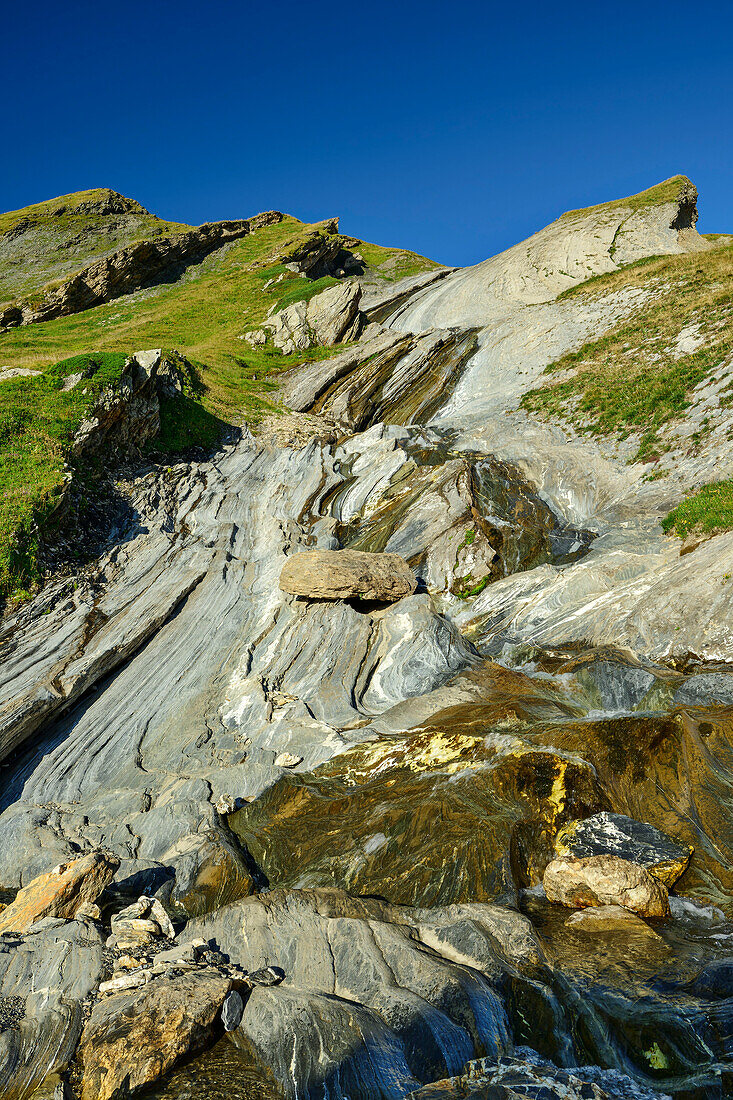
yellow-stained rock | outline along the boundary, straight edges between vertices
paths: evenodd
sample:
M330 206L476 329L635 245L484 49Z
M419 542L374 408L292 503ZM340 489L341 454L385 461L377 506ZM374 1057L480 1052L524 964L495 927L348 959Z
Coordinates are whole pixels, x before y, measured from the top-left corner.
M32 880L0 914L0 933L8 931L23 933L36 921L48 916L73 919L80 908L87 903L93 903L111 881L120 863L119 859L110 853L98 851L61 865L53 870Z

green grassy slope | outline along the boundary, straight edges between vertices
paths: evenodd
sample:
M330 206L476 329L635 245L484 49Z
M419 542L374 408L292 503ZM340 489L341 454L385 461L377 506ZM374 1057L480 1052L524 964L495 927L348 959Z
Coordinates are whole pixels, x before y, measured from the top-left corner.
M108 254L138 241L173 235L190 230L190 226L163 220L149 213L139 204L107 189L97 189L64 196L0 215L0 303L33 293L46 284L68 276Z
M723 361L733 347L733 305L730 300L733 283L733 246L727 245L706 252L650 259L589 281L573 291L574 295L606 293L632 285L654 292L631 318L606 334L548 366L546 384L525 394L523 405L535 412L567 419L583 430L598 434L639 435L638 461L658 457L665 446L659 435L663 426L683 416L691 401L691 391ZM678 352L675 339L682 329L693 324L700 345L687 355Z
M544 384L526 393L522 406L540 416L566 420L582 432L634 440L637 448L632 461L646 462L660 458L676 445L671 429L681 421L696 400L695 387L720 375L721 367L733 351L733 245L725 237L707 252L663 257L651 257L573 288L572 296L604 294L630 286L650 292L644 303L624 322L597 340L592 340L548 366ZM683 534L698 523L703 530L730 529L733 524L729 488L714 486L701 491L674 511L665 528ZM676 341L684 328L692 333L693 350L680 350ZM685 447L695 446L710 427L704 420L699 433L685 440ZM733 402L733 389L729 386L720 393L719 404L724 407ZM648 477L659 477L665 473L661 462Z
M569 218L603 209L608 210L623 208L634 211L668 202L674 202L684 187L691 187L691 182L685 175L677 175L632 196L566 212L562 217Z

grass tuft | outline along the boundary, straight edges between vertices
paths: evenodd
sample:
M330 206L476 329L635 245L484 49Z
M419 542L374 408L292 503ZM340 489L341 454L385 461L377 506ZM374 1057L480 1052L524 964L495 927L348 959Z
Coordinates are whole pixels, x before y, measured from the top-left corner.
M725 531L733 529L733 480L725 480L704 486L694 494L683 501L665 517L662 523L663 530L668 533L672 531L683 538L693 531L708 533L712 531Z

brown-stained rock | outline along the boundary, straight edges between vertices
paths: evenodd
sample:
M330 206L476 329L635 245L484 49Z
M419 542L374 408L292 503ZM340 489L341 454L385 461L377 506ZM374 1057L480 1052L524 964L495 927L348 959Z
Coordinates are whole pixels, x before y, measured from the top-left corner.
M600 855L577 859L556 858L546 868L543 881L545 891L549 900L572 908L581 908L608 905L619 905L644 917L657 918L669 917L670 911L667 889L643 867L615 856Z
M48 916L72 919L83 904L95 902L105 888L111 881L120 863L119 859L110 853L98 851L60 866L49 872L34 879L18 893L15 899L0 915L0 933L8 931L23 933L36 921Z
M214 1037L214 1024L232 982L212 967L174 978L158 977L139 988L126 992L115 993L96 1003L81 1036L80 1055L83 1071L81 1100L122 1100L153 1084L184 1055L204 1048Z
M416 591L417 581L411 569L397 553L375 553L347 550L314 550L293 555L287 559L281 573L279 585L283 591L300 596L338 600L356 597L366 600L395 601Z

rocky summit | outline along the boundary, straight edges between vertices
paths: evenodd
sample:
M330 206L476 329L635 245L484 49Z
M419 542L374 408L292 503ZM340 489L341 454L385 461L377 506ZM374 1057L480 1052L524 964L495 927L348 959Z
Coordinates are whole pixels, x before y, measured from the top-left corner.
M391 1100L473 1097L715 1100L733 1093L733 239L698 233L696 186L680 175L632 196L569 212L505 252L464 270L346 235L336 216L308 225L278 210L195 227L168 222L112 190L82 191L0 216L0 1097L25 1098Z

